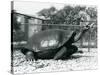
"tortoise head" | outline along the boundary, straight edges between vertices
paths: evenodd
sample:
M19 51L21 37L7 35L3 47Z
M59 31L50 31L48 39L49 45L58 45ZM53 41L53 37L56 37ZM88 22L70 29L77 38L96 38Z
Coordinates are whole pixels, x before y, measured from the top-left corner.
M92 23L88 23L90 24L83 26L83 30L88 30L92 28L94 28L92 27L96 24Z

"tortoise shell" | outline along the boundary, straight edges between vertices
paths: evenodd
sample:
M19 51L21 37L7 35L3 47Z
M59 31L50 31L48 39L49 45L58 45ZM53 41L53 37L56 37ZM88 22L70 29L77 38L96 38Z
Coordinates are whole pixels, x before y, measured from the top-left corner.
M29 39L25 47L26 48L30 50L32 50L36 52L42 51L45 50L55 49L58 48L68 41L72 36L72 34L75 32L72 31L60 29L48 29L50 30L45 30L37 33L35 34L30 38Z

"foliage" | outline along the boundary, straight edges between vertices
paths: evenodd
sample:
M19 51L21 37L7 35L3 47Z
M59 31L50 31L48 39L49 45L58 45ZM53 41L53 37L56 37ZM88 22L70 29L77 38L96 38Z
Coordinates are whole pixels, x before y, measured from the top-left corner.
M88 7L86 10L87 14L90 15L91 18L97 18L97 10L94 6L94 8L92 7Z
M91 18L95 18L96 20L97 16L97 12L96 8L90 7L86 8L85 6L72 6L74 7L70 6L65 6L65 7L59 10L58 11L55 7L47 8L49 9L44 9L39 12L38 13L39 16L44 16L45 19L49 19L48 18L50 19L49 23L52 24L50 23L57 24L67 24L80 25L81 20L82 21L84 21L88 20L87 17L88 19L87 15L88 16ZM83 13L84 11L84 13L80 15L81 10Z
M38 13L39 16L44 16L47 20L47 18L51 18L55 13L56 12L56 8L54 7L52 7L48 9L44 9L39 12Z

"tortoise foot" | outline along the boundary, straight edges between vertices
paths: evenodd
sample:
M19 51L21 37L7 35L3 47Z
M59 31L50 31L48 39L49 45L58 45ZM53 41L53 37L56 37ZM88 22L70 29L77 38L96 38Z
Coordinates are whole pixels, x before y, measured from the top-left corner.
M34 56L34 53L32 51L28 51L26 54L26 60L29 61L34 61L35 60Z

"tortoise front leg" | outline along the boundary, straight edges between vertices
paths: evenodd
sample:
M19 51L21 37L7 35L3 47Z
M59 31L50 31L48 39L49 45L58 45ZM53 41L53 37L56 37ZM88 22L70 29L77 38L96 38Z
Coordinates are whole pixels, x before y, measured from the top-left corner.
M62 48L61 49L61 50L56 53L53 59L56 60L62 58L66 52L66 49L68 48L64 47Z
M68 49L66 51L66 58L69 58L70 56L78 51L78 47L74 45L69 45L71 46L67 47Z
M70 56L78 51L78 48L76 46L72 45L68 47L65 47L61 48L61 50L57 52L53 59L57 60L58 59L64 59L62 58L66 59L70 57Z

